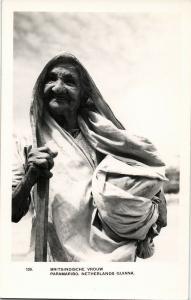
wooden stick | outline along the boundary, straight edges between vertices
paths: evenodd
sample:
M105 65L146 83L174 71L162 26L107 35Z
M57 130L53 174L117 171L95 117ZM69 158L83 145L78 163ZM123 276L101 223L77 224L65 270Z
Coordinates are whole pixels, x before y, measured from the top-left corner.
M37 184L36 192L37 202L36 223L36 230L35 251L35 262L46 262L47 260L47 246L48 224L48 215L49 193L49 179L43 178L44 177L39 177ZM39 131L38 133L38 142L36 139L36 147L40 147L44 145L43 137Z
M36 232L35 253L35 261L38 262L43 262L47 261L47 241L48 221L48 213L49 193L49 180L45 179L46 178L40 177L38 182L37 185L37 204L36 225Z

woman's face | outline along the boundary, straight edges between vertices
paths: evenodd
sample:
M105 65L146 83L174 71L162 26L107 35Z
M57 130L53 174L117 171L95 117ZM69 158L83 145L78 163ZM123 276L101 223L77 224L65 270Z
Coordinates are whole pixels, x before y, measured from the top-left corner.
M76 113L80 105L82 88L79 75L75 67L71 65L62 64L58 64L58 65L52 68L47 75L44 87L44 98L45 104L50 112L57 115L61 115L66 113L68 111Z

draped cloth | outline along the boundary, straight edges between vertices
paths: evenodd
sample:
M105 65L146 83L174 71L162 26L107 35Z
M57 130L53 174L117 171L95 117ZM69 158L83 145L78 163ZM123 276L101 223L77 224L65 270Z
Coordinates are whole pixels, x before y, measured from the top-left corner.
M46 144L53 150L59 151L54 161L53 176L50 180L49 205L48 246L49 260L58 261L134 261L136 257L137 242L145 240L150 229L155 227L159 215L158 204L153 198L161 189L165 176L164 164L153 144L148 139L130 134L116 118L108 105L104 100L92 79L86 70L76 58L69 54L61 54L52 59L45 67L37 80L34 90L30 113L33 136L33 143L39 145ZM43 103L43 87L46 76L50 69L60 63L69 63L78 68L88 91L88 96L80 107L78 115L78 123L80 130L79 136L75 139L69 133L59 126L46 110ZM32 232L35 233L35 219L34 217ZM34 206L36 207L36 200L33 193ZM35 246L32 240L31 247ZM101 153L102 160L98 158Z

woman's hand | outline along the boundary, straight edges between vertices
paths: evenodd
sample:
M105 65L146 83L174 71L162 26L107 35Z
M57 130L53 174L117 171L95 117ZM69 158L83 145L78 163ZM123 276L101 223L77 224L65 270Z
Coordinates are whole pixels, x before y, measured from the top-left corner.
M29 208L30 202L30 192L33 186L37 181L37 179L41 176L48 178L52 177L52 173L50 171L54 164L54 159L58 153L52 151L46 146L43 147L35 148L29 148L28 151L26 161L26 173L20 182L13 191L12 198L12 222L18 222L26 214Z
M52 177L52 173L49 171L53 168L54 164L54 159L57 155L57 152L50 150L50 148L46 146L42 147L36 148L31 148L28 153L27 158L26 167L27 165L27 173L29 173L32 177L32 179L36 181L40 176L42 176L48 179Z

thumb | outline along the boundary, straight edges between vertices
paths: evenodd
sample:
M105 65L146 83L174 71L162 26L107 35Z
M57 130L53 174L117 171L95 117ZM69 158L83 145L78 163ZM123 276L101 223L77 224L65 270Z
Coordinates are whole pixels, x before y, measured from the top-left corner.
M52 151L51 156L53 157L51 158L55 158L58 154L58 151Z
M55 149L55 145L50 141L49 142L45 144L50 150L49 154L50 154L52 158L54 158L58 155L58 151Z

